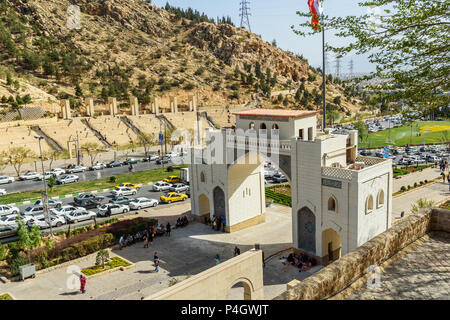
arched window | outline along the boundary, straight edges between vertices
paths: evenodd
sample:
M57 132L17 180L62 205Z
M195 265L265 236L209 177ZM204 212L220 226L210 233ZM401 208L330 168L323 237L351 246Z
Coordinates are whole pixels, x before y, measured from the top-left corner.
M328 211L335 212L337 212L337 204L336 200L332 195L328 200Z
M373 200L373 196L371 195L369 195L366 201L366 214L370 213L373 209L374 205Z
M205 182L205 175L202 171L200 175L200 180L201 182Z
M276 124L273 124L272 126L272 130L278 130L279 128L280 127Z
M255 128L255 123L253 122L252 121L249 125L249 129L252 130L256 129Z
M266 124L265 123L261 123L260 128L260 129L264 129L262 130L267 129Z
M384 191L382 190L380 190L378 194L377 201L377 208L379 208L383 206L384 204Z

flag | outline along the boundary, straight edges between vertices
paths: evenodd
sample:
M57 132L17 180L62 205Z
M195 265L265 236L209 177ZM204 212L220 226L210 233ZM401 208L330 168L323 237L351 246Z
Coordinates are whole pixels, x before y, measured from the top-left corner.
M320 22L319 21L319 14L320 16L323 12L323 8L321 3L320 0L308 0L308 5L310 9L312 15L312 19L311 23L314 29L319 29Z

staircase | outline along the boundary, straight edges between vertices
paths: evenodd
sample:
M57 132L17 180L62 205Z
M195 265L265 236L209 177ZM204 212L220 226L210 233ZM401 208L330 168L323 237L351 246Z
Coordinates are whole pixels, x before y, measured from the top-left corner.
M202 111L204 112L201 112L200 116L204 118L207 122L211 128L216 129L220 127L216 125L209 116L208 116L206 111Z
M81 122L89 128L92 132L104 145L108 147L112 147L112 146L104 137L99 131L93 128L87 119L81 119Z
M31 129L32 130L38 135L44 137L45 140L55 151L60 152L64 152L65 150L60 144L46 134L40 127L36 125L37 126L32 126Z
M160 122L164 125L165 124L168 129L175 129L175 126L162 114L158 114L160 115L156 115L156 116Z
M141 130L134 125L131 119L130 120L127 116L124 116L120 117L120 120L130 129L138 136L142 135L143 134Z

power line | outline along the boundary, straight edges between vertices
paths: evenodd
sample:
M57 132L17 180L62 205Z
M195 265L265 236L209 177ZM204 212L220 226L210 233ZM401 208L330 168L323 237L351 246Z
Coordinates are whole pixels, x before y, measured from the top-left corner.
M349 62L349 74L350 78L352 78L354 73L354 62L352 58Z
M340 76L340 75L341 59L338 57L336 57L336 77L339 78Z
M247 27L250 32L251 32L251 28L250 23L249 16L251 16L250 9L250 1L248 0L241 0L240 5L240 14L241 20L240 27L242 28Z

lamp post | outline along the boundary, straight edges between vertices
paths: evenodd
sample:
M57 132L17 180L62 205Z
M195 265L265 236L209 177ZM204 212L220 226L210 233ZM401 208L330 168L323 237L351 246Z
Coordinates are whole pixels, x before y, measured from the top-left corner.
M41 145L41 140L45 138L42 136L34 136L34 138L38 139L39 145L41 162L42 168L43 180L44 188L45 192L42 201L43 202L44 214L48 221L50 228L50 232L52 236L53 234L52 228L51 217L49 216L48 207L48 198L47 185L45 177L45 172L43 160L42 150Z

